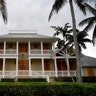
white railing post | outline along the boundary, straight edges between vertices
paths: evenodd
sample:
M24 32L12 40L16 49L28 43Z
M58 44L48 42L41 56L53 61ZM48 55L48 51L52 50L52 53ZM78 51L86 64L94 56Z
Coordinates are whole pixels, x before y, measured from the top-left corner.
M16 58L16 78L18 75L18 58Z
M4 54L6 54L6 41L4 41Z
M31 65L31 59L29 57L29 76L32 76Z
M3 71L2 78L4 78L5 74L5 58L3 58Z
M28 44L29 54L30 56L30 41L28 41Z
M43 79L45 77L44 74L44 58L42 58L42 73Z
M16 44L16 50L17 48L16 52L18 56L18 40Z
M43 42L41 40L41 54L43 54Z

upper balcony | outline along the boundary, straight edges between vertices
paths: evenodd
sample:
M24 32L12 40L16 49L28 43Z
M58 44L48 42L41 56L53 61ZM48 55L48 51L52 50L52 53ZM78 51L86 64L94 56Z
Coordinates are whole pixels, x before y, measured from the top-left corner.
M52 49L52 44L48 43L39 43L41 42L37 43L34 43L30 42L30 45L28 42L24 43L21 43L17 42L19 43L13 42L15 43L5 42L7 43L2 42L4 43L0 43L0 55L11 55L9 56L14 55L18 55L19 57L19 54L23 53L21 54L25 53L29 55L49 55L53 52Z

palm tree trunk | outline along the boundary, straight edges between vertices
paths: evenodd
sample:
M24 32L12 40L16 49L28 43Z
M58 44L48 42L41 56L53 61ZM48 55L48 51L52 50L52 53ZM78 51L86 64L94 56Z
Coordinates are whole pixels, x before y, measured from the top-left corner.
M69 0L70 8L72 20L73 26L73 35L75 47L76 56L77 70L76 76L77 78L77 82L82 82L81 68L81 64L79 51L77 39L76 32L77 34L76 29L76 23L74 10L72 0Z
M67 55L67 49L66 47L65 59L66 57L66 62L67 66L68 74L71 78L74 83L75 81L73 77L72 75L71 77L70 67L69 63L69 59Z

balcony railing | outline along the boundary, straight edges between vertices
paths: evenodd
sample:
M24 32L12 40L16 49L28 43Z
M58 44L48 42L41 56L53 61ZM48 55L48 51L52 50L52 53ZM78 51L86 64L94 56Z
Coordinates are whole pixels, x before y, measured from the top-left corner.
M4 50L2 49L0 49L0 54L3 54L4 52Z
M52 50L42 50L44 51L37 49L32 49L34 50L30 50L30 54L36 54L34 55L38 54L36 55L41 54L50 54L54 51ZM5 54L16 54L17 52L17 50L15 49L6 49L5 52ZM0 54L4 54L4 50L2 49L0 49Z
M16 49L6 49L5 52L5 54L16 54Z
M6 72L0 71L0 78L8 78L21 77L28 77L28 76L36 78L43 77L44 75L44 77L48 76L51 77L55 77L56 75L56 71L52 70L54 71L43 71L45 72L39 71L34 71L30 70L32 71L26 70L18 70L17 72L15 71L4 71ZM67 69L66 71L57 71L57 76L61 76L64 77L69 76L68 73ZM70 72L70 76L76 76L76 70L71 70ZM16 75L16 73L17 73L17 74Z
M32 49L34 50L30 50L30 54L43 54L41 53L46 54L50 54L54 51L52 50L42 50L44 51L37 49Z

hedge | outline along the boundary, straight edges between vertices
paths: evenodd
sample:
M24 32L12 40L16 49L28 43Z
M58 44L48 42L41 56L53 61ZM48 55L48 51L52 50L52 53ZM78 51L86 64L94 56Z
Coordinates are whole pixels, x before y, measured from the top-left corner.
M33 82L35 83L19 82L10 83L6 82L2 82L1 84L0 82L0 96L96 96L96 84L80 83L43 83L45 82L39 83L39 82L37 83Z
M18 77L17 82L47 82L46 79L47 78L19 78Z
M15 78L1 78L1 82L15 82Z
M18 78L17 80L14 78L1 78L1 82L16 82L14 81L21 82L47 82L46 79L47 78Z
M59 82L73 82L72 79L73 78L74 80L75 81L76 81L76 77L74 77L70 78L72 77L56 77L55 76L54 81ZM96 77L82 77L82 82L92 83L96 82Z

